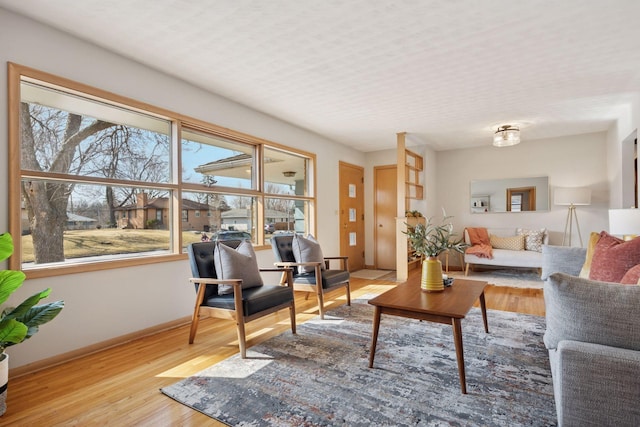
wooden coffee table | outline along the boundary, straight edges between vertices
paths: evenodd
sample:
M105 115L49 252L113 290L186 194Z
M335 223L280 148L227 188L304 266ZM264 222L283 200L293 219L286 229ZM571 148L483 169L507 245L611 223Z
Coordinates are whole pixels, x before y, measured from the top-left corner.
M475 302L479 298L485 330L488 334L488 327L484 292L487 282L455 278L453 285L440 292L426 292L420 289L420 275L413 275L409 280L367 302L375 307L372 339L369 362L369 368L373 368L374 359L381 317L382 314L411 318L452 325L460 380L461 392L466 395L466 385L461 322Z

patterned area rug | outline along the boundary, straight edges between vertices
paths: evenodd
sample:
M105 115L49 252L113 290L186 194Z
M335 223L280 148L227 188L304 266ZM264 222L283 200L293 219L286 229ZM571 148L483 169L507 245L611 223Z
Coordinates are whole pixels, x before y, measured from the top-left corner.
M509 268L492 269L473 271L469 271L468 279L486 281L490 284L501 286L505 286L523 288L535 288L542 289L544 282L540 279L540 275L537 269ZM464 277L464 272L460 271L450 272L448 276L457 277Z
M485 334L479 309L473 308L462 324L468 395L461 395L451 326L389 316L382 316L374 369L367 368L372 327L373 308L363 299L329 312L324 321L312 320L298 326L298 335L286 332L248 350L248 359L242 360L237 354L193 376L161 390L164 394L226 424L248 426L468 426L548 426L556 424L552 384L547 352L543 347L544 319L540 317L488 310L489 334Z

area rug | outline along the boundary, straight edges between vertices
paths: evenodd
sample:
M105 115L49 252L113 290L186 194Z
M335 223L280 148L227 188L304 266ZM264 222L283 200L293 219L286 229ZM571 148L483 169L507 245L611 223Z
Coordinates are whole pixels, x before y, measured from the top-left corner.
M466 278L474 280L479 280L486 281L490 284L501 286L505 286L521 288L533 288L542 289L544 282L541 280L539 272L535 269L502 268L504 269L493 269L474 271L470 271ZM455 277L464 277L464 272L460 271L450 272L449 275Z
M223 423L242 426L548 426L556 424L551 375L546 351L543 346L544 318L492 310L488 310L489 334L485 334L479 309L473 309L463 321L463 341L468 395L461 394L451 326L383 315L373 370L368 367L373 310L364 300L357 300L351 307L343 306L328 313L323 320L312 320L298 326L298 335L286 332L248 350L248 360L233 356L193 376L160 390L166 395Z

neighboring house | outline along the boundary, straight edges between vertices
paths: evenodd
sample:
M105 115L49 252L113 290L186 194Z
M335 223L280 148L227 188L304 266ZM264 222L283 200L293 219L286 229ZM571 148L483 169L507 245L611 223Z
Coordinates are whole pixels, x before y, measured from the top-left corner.
M222 213L221 229L228 230L233 230L246 231L253 234L252 231L252 216L251 209L247 208L248 209L232 209Z
M265 212L265 223L270 224L280 224L280 223L284 224L286 229L286 222L293 223L293 218L286 212L279 211L271 209L267 209Z
M90 218L75 214L67 212L67 224L66 226L67 230L83 230L95 228L97 224L97 219Z
M153 198L149 200L147 193L138 193L136 196L136 203L120 207L115 209L118 228L127 228L142 229L147 228L168 229L169 220L169 199L165 197ZM209 205L189 200L182 199L182 207L181 218L184 230L190 230L213 231L218 229L220 222L220 211L211 209Z
M98 220L67 212L67 217L66 230L82 230L95 228ZM27 212L23 205L21 212L21 229L22 235L26 235L30 233L30 225Z

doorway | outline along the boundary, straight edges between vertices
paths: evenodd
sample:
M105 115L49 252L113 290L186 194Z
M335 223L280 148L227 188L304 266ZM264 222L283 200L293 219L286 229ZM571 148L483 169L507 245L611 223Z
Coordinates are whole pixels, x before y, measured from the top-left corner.
M397 165L390 165L388 166L380 166L374 167L374 261L376 269L387 270L396 270L396 228L397 200Z
M536 187L523 187L521 188L507 188L507 193L506 197L507 203L506 210L509 212L536 211Z
M341 256L349 256L349 271L355 271L365 268L364 239L364 168L343 162L339 162L340 214L340 248Z

